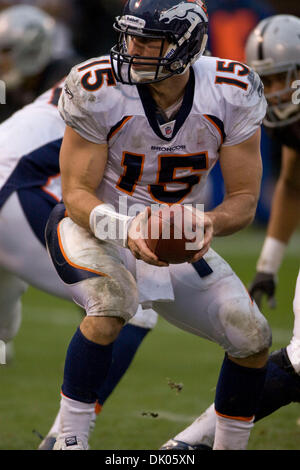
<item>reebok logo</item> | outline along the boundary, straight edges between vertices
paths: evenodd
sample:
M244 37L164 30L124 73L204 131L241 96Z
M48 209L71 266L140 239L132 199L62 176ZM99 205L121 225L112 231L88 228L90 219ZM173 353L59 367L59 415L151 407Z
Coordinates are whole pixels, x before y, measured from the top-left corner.
M76 436L71 436L73 437L69 437L65 439L65 443L67 447L75 445L77 445L77 440Z

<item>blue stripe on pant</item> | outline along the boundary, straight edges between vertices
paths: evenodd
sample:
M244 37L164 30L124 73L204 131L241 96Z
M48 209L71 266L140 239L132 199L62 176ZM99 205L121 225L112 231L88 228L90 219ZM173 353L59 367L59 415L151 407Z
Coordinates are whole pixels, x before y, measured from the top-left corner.
M77 283L83 280L99 276L99 274L72 266L65 257L61 249L59 241L58 230L59 225L66 215L66 209L63 203L59 203L53 210L50 215L45 231L46 244L53 263L58 274L64 283L69 284L69 285Z

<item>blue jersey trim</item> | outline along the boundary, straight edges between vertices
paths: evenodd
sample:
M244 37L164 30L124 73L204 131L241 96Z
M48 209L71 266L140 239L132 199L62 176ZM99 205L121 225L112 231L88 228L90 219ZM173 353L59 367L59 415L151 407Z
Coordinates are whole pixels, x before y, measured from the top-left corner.
M59 156L62 140L63 139L57 139L57 140L50 142L43 146L22 157L13 171L0 191L0 209L11 194L16 191L23 189L36 188L42 188L47 182L50 176L54 176L60 173L59 162Z

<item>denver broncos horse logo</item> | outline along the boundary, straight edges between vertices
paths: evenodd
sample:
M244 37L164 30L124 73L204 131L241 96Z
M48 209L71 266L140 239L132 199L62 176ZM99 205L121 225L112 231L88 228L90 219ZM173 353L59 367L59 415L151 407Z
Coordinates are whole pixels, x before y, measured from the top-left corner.
M177 19L181 20L185 19L189 20L192 25L195 21L199 22L199 17L204 21L208 21L206 5L200 0L192 0L187 3L186 2L182 2L175 6L164 12L160 14L160 20L167 24L171 23L172 20Z

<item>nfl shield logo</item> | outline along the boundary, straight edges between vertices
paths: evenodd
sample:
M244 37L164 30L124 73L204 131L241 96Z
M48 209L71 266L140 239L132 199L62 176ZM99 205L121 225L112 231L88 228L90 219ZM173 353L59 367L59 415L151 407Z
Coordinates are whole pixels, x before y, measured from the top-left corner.
M171 138L173 134L176 121L174 120L162 125L160 125L160 127L162 134L166 137Z

